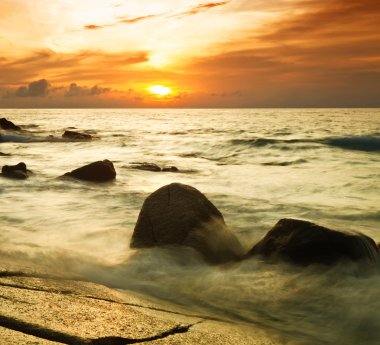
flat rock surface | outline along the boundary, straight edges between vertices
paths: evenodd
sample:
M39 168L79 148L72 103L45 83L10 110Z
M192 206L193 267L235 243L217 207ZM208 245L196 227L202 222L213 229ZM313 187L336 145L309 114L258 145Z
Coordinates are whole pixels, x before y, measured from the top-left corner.
M173 305L162 303L131 293L120 292L95 283L64 278L32 270L12 270L8 267L0 270L0 344L98 344L103 345L142 343L169 344L251 344L274 345L282 343L273 341L264 331L255 328L214 319L206 315L200 315L178 308Z

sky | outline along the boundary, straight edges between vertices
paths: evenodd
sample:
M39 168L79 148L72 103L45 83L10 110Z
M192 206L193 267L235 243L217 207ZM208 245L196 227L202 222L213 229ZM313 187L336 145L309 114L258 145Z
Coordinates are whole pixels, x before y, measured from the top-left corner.
M155 107L226 108L252 107L380 107L380 0L182 0L0 0L0 108ZM158 84L170 93L165 94L152 92Z

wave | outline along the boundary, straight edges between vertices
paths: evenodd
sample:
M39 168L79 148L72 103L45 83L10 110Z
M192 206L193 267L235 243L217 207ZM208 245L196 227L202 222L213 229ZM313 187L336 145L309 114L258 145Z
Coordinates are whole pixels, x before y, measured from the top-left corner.
M262 165L267 166L288 166L293 165L302 164L307 162L307 160L303 159L296 159L298 160L288 161L282 161L278 162L274 161L272 162L268 162L262 163Z
M10 143L31 143L40 142L38 143L47 142L55 143L60 142L81 142L81 140L78 140L66 138L50 136L46 137L29 136L19 135L8 135L10 134L2 135L0 133L0 143L5 143L9 142Z
M345 149L364 151L371 152L380 151L380 136L348 136L344 137L336 137L323 140L325 144Z
M34 140L32 139L34 138L25 136L17 135L0 135L0 142L14 142L19 143L30 142Z
M286 149L286 146L283 145L304 143L313 144L318 144L341 148L342 149L371 152L375 152L380 151L380 136L374 135L365 135L361 136L349 136L335 137L316 139L285 139L263 138L241 139L236 139L229 141L233 145L241 145L253 147L259 147L281 145L280 149ZM310 148L315 146L304 146L301 148Z

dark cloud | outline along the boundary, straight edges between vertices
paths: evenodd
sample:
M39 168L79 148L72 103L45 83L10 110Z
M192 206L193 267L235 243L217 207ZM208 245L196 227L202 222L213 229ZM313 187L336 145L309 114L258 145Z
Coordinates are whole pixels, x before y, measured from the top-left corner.
M44 97L48 95L49 91L49 84L47 80L46 79L42 79L37 81L32 82L27 86L29 87L22 86L17 89L15 93L16 98L17 97Z
M105 88L99 87L96 85L90 88L86 87L79 86L75 83L71 83L68 89L65 93L65 97L76 97L91 96L95 96L106 93L110 91L110 88Z

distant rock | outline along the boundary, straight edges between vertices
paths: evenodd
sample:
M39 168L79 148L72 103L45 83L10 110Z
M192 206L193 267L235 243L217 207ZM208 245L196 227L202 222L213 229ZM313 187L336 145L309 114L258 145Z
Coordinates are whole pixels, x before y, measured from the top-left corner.
M116 172L112 162L108 160L101 161L97 161L84 166L64 174L64 176L67 176L81 180L96 182L105 182L113 180L116 178Z
M157 164L153 163L134 163L131 167L131 168L140 170L144 170L156 172L160 172L161 170L161 169Z
M137 162L138 163L132 163L132 165L130 167L133 169L150 171L155 172L179 172L179 170L177 167L173 166L166 167L162 168L156 164L154 163L149 163L145 162L141 163Z
M25 163L21 162L16 165L10 166L12 165L6 165L2 167L2 171L1 172L2 176L9 178L18 179L24 179L28 178L28 171Z
M323 227L307 221L292 219L281 219L267 234L264 238L255 245L250 251L247 256L260 256L274 260L287 260L299 265L320 264L330 265L340 260L363 261L378 263L379 259L379 250L376 244L371 238L359 233L342 232Z
M237 238L226 226L221 212L198 190L190 186L178 183L172 183L157 190L146 199L140 212L131 241L131 248L143 248L170 245L180 245L192 247L197 250L209 261L213 263L221 263L240 259L242 255L242 248Z
M162 171L165 172L179 172L179 169L178 168L174 166L169 166L171 167L166 167L162 168Z
M82 133L74 131L68 130L66 130L62 136L62 137L75 140L91 140L92 138L93 137L89 134Z
M5 118L0 118L0 128L4 129L5 130L21 130L21 128L13 123L13 122L8 120Z

